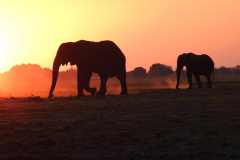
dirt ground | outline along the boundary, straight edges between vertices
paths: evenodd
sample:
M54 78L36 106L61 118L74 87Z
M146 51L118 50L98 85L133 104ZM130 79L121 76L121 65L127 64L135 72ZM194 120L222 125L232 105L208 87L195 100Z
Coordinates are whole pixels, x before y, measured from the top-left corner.
M159 90L146 90L139 93L126 96L84 97L78 99L73 97L65 98L57 98L53 100L34 98L4 99L0 100L0 160L22 159L27 160L35 159L44 160L52 159L63 160L73 159L90 160L148 160L171 159L200 159L204 160L209 159L240 159L240 87L223 87L213 89L174 90L169 89Z

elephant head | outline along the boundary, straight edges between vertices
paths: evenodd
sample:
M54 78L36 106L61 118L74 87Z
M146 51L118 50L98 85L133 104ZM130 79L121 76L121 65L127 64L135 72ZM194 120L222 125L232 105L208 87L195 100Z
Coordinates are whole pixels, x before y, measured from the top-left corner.
M53 97L53 92L55 88L57 82L59 71L60 66L63 65L67 65L69 63L74 64L74 57L72 56L74 52L74 44L71 42L67 43L65 43L60 46L58 50L55 58L53 63L52 74L52 81L51 88L49 94L49 98Z
M179 55L177 59L177 67L176 72L177 80L176 89L180 88L179 87L181 72L184 66L187 66L190 62L190 58L192 53L184 53L180 55Z

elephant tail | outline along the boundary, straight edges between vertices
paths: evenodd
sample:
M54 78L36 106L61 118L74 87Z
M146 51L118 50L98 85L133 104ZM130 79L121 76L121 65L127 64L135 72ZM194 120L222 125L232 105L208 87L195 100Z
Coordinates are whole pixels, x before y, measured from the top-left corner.
M211 80L213 84L216 84L215 80L216 81L215 67L214 66L212 72L211 76Z
M212 73L212 80L214 83L216 79L215 72L215 68Z

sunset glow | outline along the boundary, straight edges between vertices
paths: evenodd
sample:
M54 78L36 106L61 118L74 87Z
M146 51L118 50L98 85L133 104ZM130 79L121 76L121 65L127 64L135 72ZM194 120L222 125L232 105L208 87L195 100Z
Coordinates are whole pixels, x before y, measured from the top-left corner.
M76 41L82 39L96 41L108 39L115 41L121 48L127 57L127 66L128 70L138 66L143 66L147 68L153 63L164 63L176 67L176 58L178 54L186 51L192 51L198 53L207 53L213 57L216 61L216 66L234 66L240 63L240 49L239 45L240 39L240 2L229 0L204 0L200 1L184 0L152 0L148 1L142 0L123 1L109 0L83 0L79 1L75 0L68 1L62 0L50 0L36 1L28 0L20 1L14 0L10 1L0 0L0 72L6 71L16 64L27 63L39 64L44 67L51 68L53 58L60 43L68 41Z
M10 50L11 46L6 40L7 36L3 34L0 35L1 36L0 41L0 52L1 60L0 62L1 66L0 66L2 69L6 69L7 65L10 63L10 59L9 56L8 56L3 53L8 53Z

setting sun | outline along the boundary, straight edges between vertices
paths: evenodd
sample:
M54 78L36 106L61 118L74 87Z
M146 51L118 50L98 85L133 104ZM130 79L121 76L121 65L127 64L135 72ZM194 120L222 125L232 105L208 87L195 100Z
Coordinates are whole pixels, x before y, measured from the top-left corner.
M11 66L9 66L11 62L11 48L15 46L11 46L11 41L9 39L10 37L5 33L0 33L0 58L1 56L0 61L0 71L2 71L7 69Z
M24 35L28 35L23 30L23 28L19 25L18 25L20 21L18 20L17 16L13 16L5 14L0 14L0 20L1 18L0 25L0 57L1 55L0 62L0 72L3 72L8 70L13 66L20 63L24 63L24 60L20 58L23 56L23 51L27 48L23 44L25 38Z

